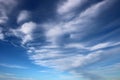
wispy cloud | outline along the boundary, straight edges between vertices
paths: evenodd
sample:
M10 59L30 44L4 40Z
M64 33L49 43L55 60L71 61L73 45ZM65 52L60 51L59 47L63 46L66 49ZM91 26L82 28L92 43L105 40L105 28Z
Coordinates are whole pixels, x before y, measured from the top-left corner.
M2 32L2 28L0 28L0 40L3 40L4 38L4 34Z
M32 40L33 39L32 34L37 25L36 23L32 22L27 22L25 23L20 27L17 29L11 29L12 33L16 36L22 39L22 42L21 42L23 45L28 42Z
M27 67L16 65L6 64L2 64L1 62L0 66L10 68L23 69L28 69L28 67Z
M35 64L46 66L52 67L58 69L66 70L73 69L75 68L84 66L98 61L101 60L103 60L101 59L108 56L106 55L113 54L115 55L119 53L116 52L119 51L119 47L118 49L109 50L105 51L98 51L91 53L87 54L89 55L75 54L74 53L71 55L67 55L63 54L63 56L59 56L57 54L53 54L52 58L50 55L52 54L50 54L46 55L48 54L44 54L40 53L42 54L37 54L33 56L30 57L32 58L30 59L35 60ZM40 55L42 56L37 56ZM58 58L56 57L58 56Z
M118 77L115 75L120 73L119 68L120 70L119 66L120 68L120 64L119 63L115 63L115 64L101 67L100 66L93 69L90 69L85 72L89 72L87 73L82 74L86 77L89 77L91 79L89 80L94 80L95 79L96 80L96 78L100 78L97 80L103 80L101 79L110 80L108 79L113 80L115 80L113 79L119 80L119 77ZM106 77L106 75L107 75L107 76ZM111 77L108 77L109 76ZM118 79L117 79L117 78L118 78Z
M108 62L112 59L119 55L120 49L120 43L118 38L118 40L114 39L111 41L112 40L107 40L103 39L109 37L106 35L111 35L108 30L110 30L111 26L111 24L106 25L106 23L102 22L103 18L99 23L100 19L100 17L102 18L104 17L99 15L105 15L107 10L112 7L112 6L116 0L100 0L100 1L90 5L80 12L74 11L79 7L86 4L85 3L89 1L87 0L68 0L64 1L61 1L62 4L58 3L57 12L57 18L52 21L41 23L30 22L26 22L26 20L30 17L28 11L21 11L18 16L17 19L18 24L20 23L21 26L15 29L11 29L11 33L16 37L21 39L21 45L25 45L24 46L28 53L29 59L33 61L33 63L38 65L65 71L74 72L75 72L81 76L88 78L88 80L95 80L98 78L100 80L104 79L102 75L96 74L95 72L89 71L88 67L94 66L97 64L101 64L98 62L104 62L104 64L107 59L109 61ZM0 64L0 66L11 68L15 68L24 69L24 67L15 65L12 65ZM72 14L74 17L67 19L61 20L61 17L63 17L67 15L70 16L72 12L76 12L76 15ZM118 26L118 24L114 23L116 24L112 26ZM111 59L111 55L115 57ZM114 29L112 33L116 32ZM0 31L0 36L2 33L2 31ZM38 31L36 32L34 34L34 31ZM119 23L119 22L120 21L116 22ZM113 35L112 38L114 38ZM119 33L119 28L118 31ZM40 71L43 72L45 71Z
M30 59L32 59L33 60L35 64L41 65L58 69L67 70L69 70L75 68L84 66L89 65L98 61L102 59L102 57L104 57L110 52L108 51L104 51L103 48L114 47L120 44L118 43L120 42L113 42L115 43L110 42L106 42L94 44L82 44L79 42L75 44L72 41L72 40L76 41L76 39L71 39L71 35L75 34L79 34L79 40L83 38L84 38L85 35L89 35L90 32L91 34L91 29L95 26L88 26L94 24L97 17L101 13L106 10L107 10L108 6L110 6L112 5L112 1L104 0L92 5L88 8L82 12L80 13L79 13L78 17L75 18L69 21L65 22L61 21L56 23L52 22L50 23L52 24L46 23L45 23L42 25L45 29L45 33L46 41L51 42L47 45L51 46L52 45L56 45L60 47L49 48L45 48L46 45L41 46L37 46L37 48L36 49L34 45L34 49L32 53L37 53L34 55L30 55ZM78 49L82 49L90 51L94 51L97 50L97 51L92 53L88 52L87 55L84 55L79 53L80 50L78 50L78 52L74 52L73 48ZM68 40L71 40L71 42L69 41L67 42L69 43L61 42L60 41L64 40L64 36L66 35L70 35L70 37L66 39ZM69 52L72 47L73 52ZM56 54L55 50L57 50L58 51ZM104 6L105 8L103 9L102 7ZM107 7L106 4L109 4ZM60 53L58 50L61 50ZM67 2L64 3L68 4ZM70 1L69 5L71 3ZM60 46L63 45L62 47ZM88 27L90 28L87 28ZM78 38L77 39L78 41ZM113 52L114 54L114 51ZM65 54L66 53L68 54ZM68 55L69 54L71 55Z
M87 0L82 1L84 0L68 0L61 2L61 5L60 3L57 10L59 14L63 14L68 13L73 10L77 7L83 5Z
M113 47L118 46L120 45L120 42L114 42L116 43L112 42L107 42L103 43L99 43L95 45L91 46L86 46L82 44L78 43L74 43L68 44L65 45L65 48L72 48L83 49L91 51L100 50L104 49L105 48Z
M96 50L105 48L112 47L120 45L120 42L113 43L111 42L112 43L108 42L106 43L101 43L89 48L91 50Z
M20 12L18 16L17 23L21 23L26 21L29 20L30 16L30 12L25 10L24 10Z
M55 43L56 43L59 37L64 33L61 27L58 27L54 26L56 27L50 29L46 32L46 36L48 40L49 41Z
M35 80L32 78L23 78L17 77L14 75L15 76L11 75L5 74L0 74L0 79L3 80Z
M3 1L5 0L0 0L0 24L3 24L7 22L9 18L8 17L9 14L13 8L14 7L15 7L17 3L16 0L11 0Z
M85 37L83 36L85 36L92 32L91 29L92 29L97 26L95 26L96 24L96 20L99 15L100 14L104 12L102 11L106 11L109 6L111 6L113 1L105 0L103 1L102 1L98 3L94 4L80 13L79 14L79 15L71 20L70 20L66 22L61 21L59 22L51 22L51 24L47 23L45 23L47 24L42 26L46 27L47 25L48 29L46 31L46 37L49 37L47 38L53 41L50 41L56 43L54 42L59 41L60 38L67 34L69 34L71 37L71 39L75 39L77 36L77 40L78 38L81 39ZM108 6L107 6L104 5L109 4ZM105 6L104 8L104 10L102 7ZM91 25L93 26L88 26ZM50 28L51 27L53 28ZM88 27L90 28L87 28Z

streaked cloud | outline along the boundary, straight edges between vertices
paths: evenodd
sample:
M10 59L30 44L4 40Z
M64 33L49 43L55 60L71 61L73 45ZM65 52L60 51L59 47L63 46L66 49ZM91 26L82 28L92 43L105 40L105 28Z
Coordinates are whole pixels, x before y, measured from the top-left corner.
M56 53L52 55L51 53L48 54L44 53L44 54L42 53L31 56L31 59L34 60L35 60L35 64L46 66L47 66L59 69L66 70L73 69L77 67L81 67L92 63L96 62L100 60L102 60L103 57L107 57L107 55L112 54L120 54L116 52L119 51L119 48L117 49L102 51L98 51L91 53L87 54L89 55L75 54L74 53L71 55L64 55L66 54L60 55L60 53L57 55Z
M68 13L71 11L72 13L72 9L73 10L77 7L83 5L87 0L82 1L84 0L65 0L58 5L58 9L57 10L59 14L63 14Z
M0 66L9 68L22 69L29 69L27 67L16 65L6 64L2 64L1 62Z
M114 42L116 43L112 42L106 42L104 43L99 43L95 45L91 46L86 46L82 44L78 43L74 43L68 44L65 45L65 48L72 48L83 49L87 50L92 51L98 50L111 47L119 46L120 44L120 42Z
M38 18L43 17L45 16L38 15L40 10L36 11L30 12L26 10L19 11L18 16L17 14L16 21L17 27L8 28L9 31L11 35L9 37L13 36L18 39L20 39L20 45L24 46L23 48L26 50L29 60L36 65L53 69L67 72L71 73L77 77L77 79L79 78L85 80L97 80L95 79L102 80L107 80L108 76L106 75L109 75L105 72L105 76L100 74L104 74L102 71L106 70L108 73L110 69L112 75L112 71L118 68L114 65L119 66L118 59L119 54L120 56L120 44L119 40L120 40L118 33L120 32L119 26L120 26L119 22L120 20L115 18L114 20L113 17L115 16L107 16L110 15L116 15L115 17L118 15L117 12L111 12L117 0L101 0L97 1L93 0L90 5L85 5L90 2L87 0L64 0L58 2L54 12L55 12L55 13L53 17L56 17L52 19L48 19L48 21L44 21L44 19L40 20L40 23L38 19ZM11 68L25 69L24 67L15 65L0 64L0 66ZM2 28L0 31L0 39L4 39L4 37L8 37L9 36L3 34ZM70 77L62 76L62 80L70 79ZM83 7L84 6L86 6L83 10L79 11L76 10ZM33 15L37 13L37 20ZM33 20L28 19L32 17ZM46 72L44 70L40 72ZM30 15L31 12L33 14L31 15ZM107 69L108 67L109 69L108 71ZM109 18L107 17L110 17L110 21ZM55 11L57 10L57 13ZM99 69L104 69L102 70Z
M120 45L120 42L113 43L107 42L109 43L101 43L94 46L88 49L92 50L96 50L105 48L112 47L119 45Z
M0 79L3 80L35 80L31 78L21 78L14 75L15 76L11 75L5 74L0 74Z
M60 47L54 47L53 49L49 48L45 48L46 45L40 46L36 48L34 45L34 49L32 53L38 53L36 54L30 55L30 59L32 59L36 65L41 65L58 69L63 70L68 70L92 64L100 60L102 60L102 57L104 57L109 53L109 49L108 51L105 50L104 52L103 48L105 48L114 47L119 45L119 42L105 42L101 43L97 42L97 44L84 44L79 42L77 43L73 43L73 42L69 44L70 43L59 42L63 40L64 40L64 35L68 35L72 35L75 33L77 34L78 32L79 40L83 38L84 38L85 35L88 35L92 32L91 29L97 26L90 26L90 27L88 26L97 22L95 21L97 17L100 14L104 11L107 10L108 6L110 7L112 5L113 1L104 0L92 5L88 8L82 12L80 13L79 13L78 17L75 18L69 21L65 22L60 21L60 22L57 23L51 22L51 24L47 23L44 25L42 25L44 29L45 26L45 31L46 41L50 41L49 46L54 45L52 44L59 46ZM69 53L69 50L74 48L75 49L82 49L88 51L94 51L91 53L92 52L87 52L87 55L80 54L79 50L75 50L79 52L72 53L75 51ZM62 48L59 44L63 44ZM71 39L71 36L68 39L68 40ZM102 7L104 6L105 8L103 9ZM106 4L109 4L107 7ZM77 40L75 39L73 39L73 40ZM57 43L57 44L53 44L55 43ZM65 49L67 48L68 50ZM59 51L60 48L60 53ZM57 54L56 52L57 49ZM67 2L66 3L67 5ZM87 28L88 27L90 28ZM78 40L78 37L77 39ZM113 52L114 54L114 51ZM111 53L112 55L112 52ZM65 54L66 53L68 54Z

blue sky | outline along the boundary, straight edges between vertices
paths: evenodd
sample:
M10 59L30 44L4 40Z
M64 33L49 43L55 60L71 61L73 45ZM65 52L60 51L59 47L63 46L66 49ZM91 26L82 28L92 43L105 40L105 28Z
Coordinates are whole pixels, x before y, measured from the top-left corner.
M0 80L58 80L120 80L120 35L119 37L120 31L120 1L118 0L0 0Z

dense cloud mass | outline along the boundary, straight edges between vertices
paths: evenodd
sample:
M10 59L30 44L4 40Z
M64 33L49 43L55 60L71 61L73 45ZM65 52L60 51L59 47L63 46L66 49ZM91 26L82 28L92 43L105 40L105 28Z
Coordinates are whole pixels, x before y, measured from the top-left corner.
M119 59L120 53L120 39L119 35L120 31L120 9L119 11L120 6L119 5L120 1L118 0L90 0L92 1L86 0L60 0L56 1L52 0L50 0L54 2L47 2L47 0L43 1L43 0L36 1L30 0L30 2L27 0L26 1L10 0L4 1L6 0L0 0L0 40L4 42L5 41L7 41L11 43L16 47L17 46L24 48L29 59L34 64L39 66L51 68L56 70L65 71L71 73L71 74L76 76L81 79L86 80L119 80L120 78L120 77L119 77L115 75L120 73L119 69L120 65ZM28 78L22 78L18 79L17 77L11 77L7 75L0 75L0 79L7 80L34 80L36 79ZM5 66L7 65L0 64L0 66L8 67L9 65ZM17 68L26 68L24 67L23 67L17 66ZM109 76L110 74L114 74L110 77ZM11 66L11 67L15 67L16 66ZM17 12L12 12L15 11Z

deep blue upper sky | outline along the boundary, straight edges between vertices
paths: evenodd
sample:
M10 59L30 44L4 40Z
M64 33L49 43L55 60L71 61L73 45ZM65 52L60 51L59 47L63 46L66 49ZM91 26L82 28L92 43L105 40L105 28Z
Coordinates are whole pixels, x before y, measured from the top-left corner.
M120 80L120 35L119 37L120 31L120 0L0 0L0 80L47 80L45 79L52 80Z

